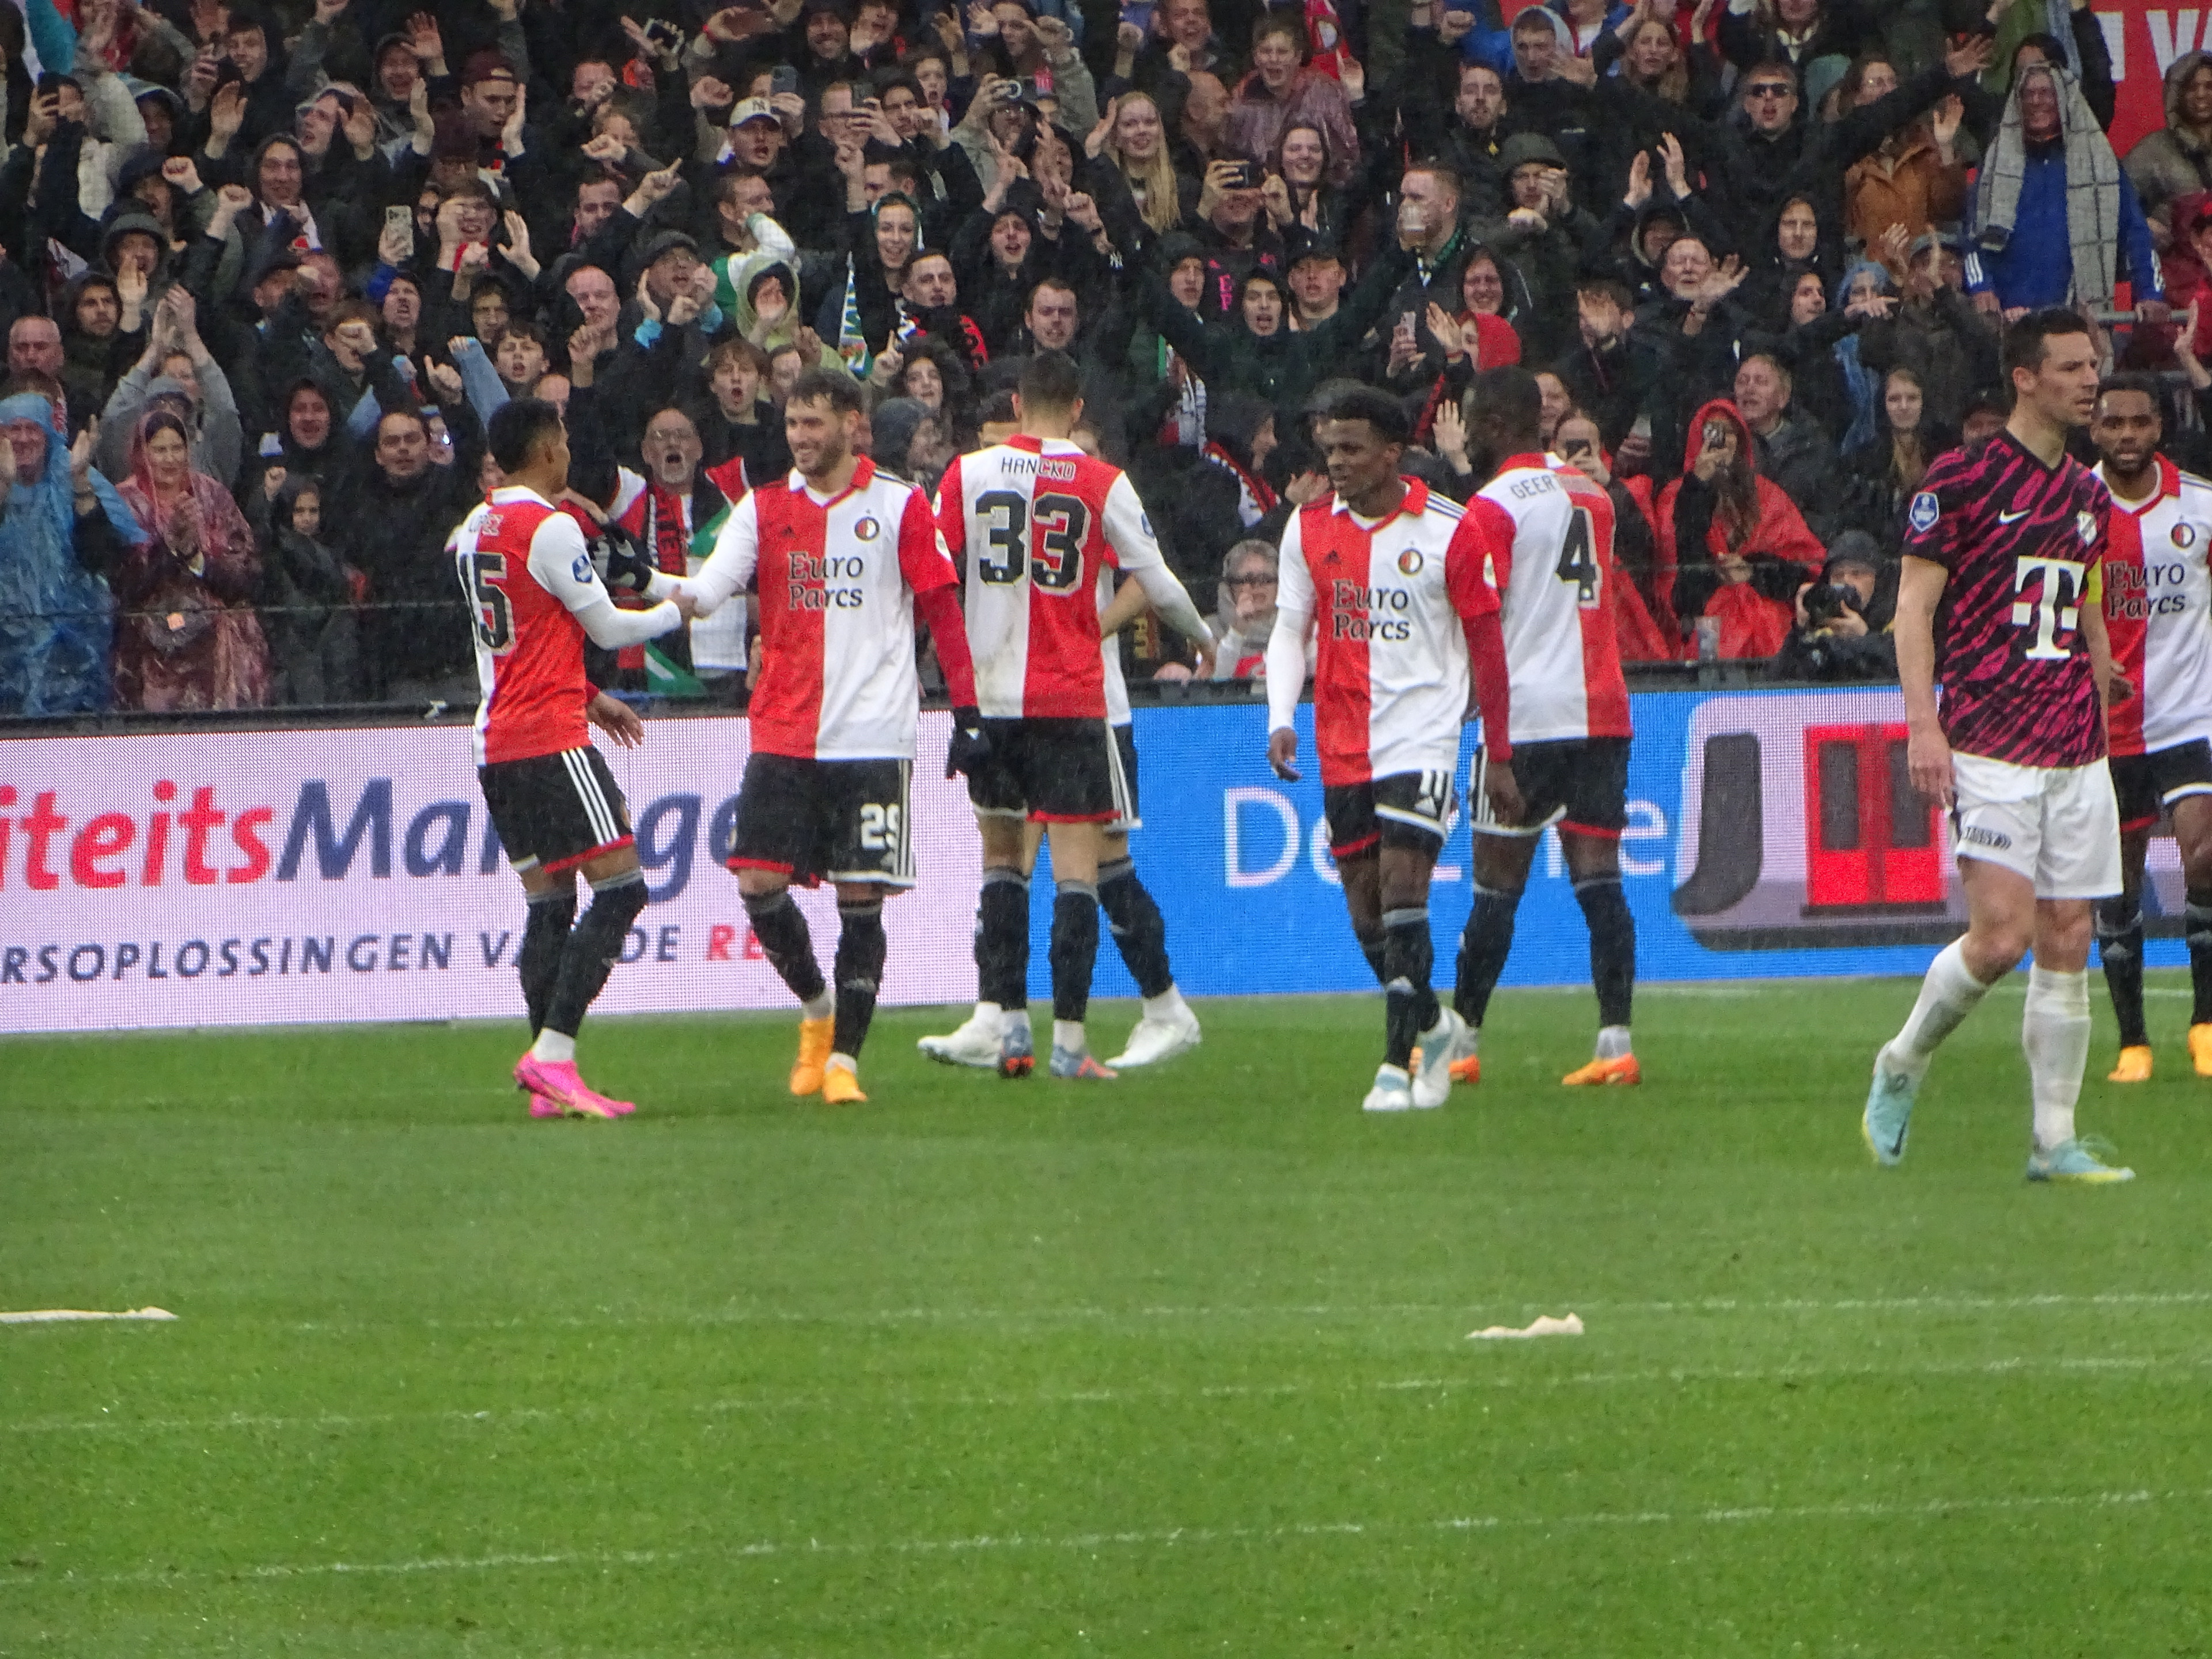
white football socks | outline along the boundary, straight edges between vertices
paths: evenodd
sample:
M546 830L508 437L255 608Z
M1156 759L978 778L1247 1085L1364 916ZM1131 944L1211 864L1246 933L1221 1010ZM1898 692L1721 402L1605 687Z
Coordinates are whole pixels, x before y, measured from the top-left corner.
M2046 1152L2075 1137L2075 1111L2083 1079L2092 1028L2087 970L2065 973L2033 966L2022 1018L2022 1045L2031 1069L2035 1145Z
M1630 1028L1625 1025L1602 1027L1597 1035L1594 1057L1601 1060L1613 1060L1627 1056L1632 1053Z
M1053 1026L1053 1042L1054 1048L1073 1054L1081 1054L1086 1049L1087 1039L1085 1022L1054 1019Z
M1178 988L1171 984L1170 988L1158 997L1146 997L1141 1000L1142 1017L1146 1019L1166 1021L1177 1019L1188 1014L1187 1006Z
M808 1021L833 1018L836 1008L835 994L826 987L817 997L802 1002L802 1017Z
M574 1061L575 1054L575 1040L573 1035L559 1033L550 1029L541 1030L534 1042L531 1052L534 1058L550 1064Z
M1924 1073L1937 1047L1950 1035L1985 995L1989 988L1973 976L1965 963L1961 941L1955 940L1937 954L1926 975L1913 1010L1899 1034L1884 1050L1891 1067L1917 1079Z

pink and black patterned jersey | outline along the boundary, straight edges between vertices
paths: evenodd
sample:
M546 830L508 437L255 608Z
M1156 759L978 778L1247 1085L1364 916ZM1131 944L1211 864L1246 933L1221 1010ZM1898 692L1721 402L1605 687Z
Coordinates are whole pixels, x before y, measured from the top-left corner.
M1942 690L1942 718L1954 750L2027 766L2057 769L2089 764L2106 752L2104 726L2080 616L2089 574L2103 559L2111 500L2100 481L2069 455L2049 467L2005 430L1979 444L1937 458L1910 507L1904 554L1942 564L1950 574L1935 625L1936 677Z

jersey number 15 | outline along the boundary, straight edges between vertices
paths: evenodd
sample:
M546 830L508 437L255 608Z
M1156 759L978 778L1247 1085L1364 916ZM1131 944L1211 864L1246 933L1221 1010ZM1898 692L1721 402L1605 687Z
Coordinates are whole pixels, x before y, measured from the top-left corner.
M514 642L511 603L499 583L507 574L507 561L504 554L477 551L463 555L463 575L474 602L471 621L482 647L497 655L509 650Z

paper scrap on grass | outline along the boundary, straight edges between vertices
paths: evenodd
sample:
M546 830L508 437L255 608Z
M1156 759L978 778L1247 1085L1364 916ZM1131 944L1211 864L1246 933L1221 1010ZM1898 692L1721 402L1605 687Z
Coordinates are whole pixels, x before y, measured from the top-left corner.
M1558 1335L1580 1336L1585 1334L1583 1323L1577 1314L1571 1312L1563 1317L1540 1316L1526 1327L1517 1328L1495 1325L1469 1333L1467 1340L1525 1339Z
M0 1324L118 1321L171 1322L177 1319L178 1316L160 1308L149 1307L120 1311L107 1311L62 1309L5 1312L0 1312Z

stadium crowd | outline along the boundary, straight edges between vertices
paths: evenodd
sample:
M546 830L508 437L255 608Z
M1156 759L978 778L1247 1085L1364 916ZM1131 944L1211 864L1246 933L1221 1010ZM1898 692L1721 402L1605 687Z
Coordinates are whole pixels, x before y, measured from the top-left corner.
M728 503L789 467L780 399L809 367L860 380L875 462L920 483L1012 426L1011 389L1028 355L1065 349L1083 363L1090 443L1130 471L1174 572L1218 622L1217 677L1259 674L1273 603L1274 546L1294 507L1325 492L1310 412L1346 379L1387 388L1413 416L1412 470L1462 501L1487 477L1458 399L1475 370L1518 362L1540 373L1546 443L1614 497L1620 571L1611 603L1626 661L1765 658L1793 677L1883 677L1905 515L1933 458L2004 420L1996 330L2005 314L2065 302L2124 325L2100 338L2122 361L2212 388L2212 307L2193 304L2212 246L2212 56L2185 53L2166 76L2166 125L2116 155L2111 63L2087 3L1850 0L1558 1L1514 15L1405 0L1311 0L1286 11L1243 0L785 0L727 6L563 0L33 0L0 10L7 82L0 185L1 414L14 459L0 534L0 715L476 699L471 630L446 539L499 477L483 434L500 404L531 393L565 405L577 500L671 574L697 570ZM738 605L594 674L606 685L742 697L747 624ZM1188 678L1199 654L1152 619L1128 636L1132 674Z

